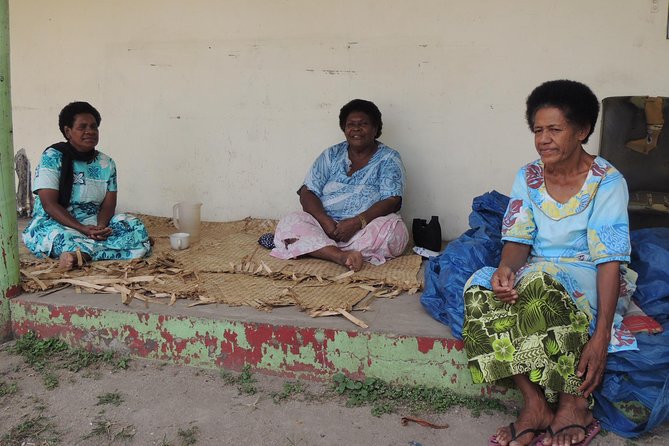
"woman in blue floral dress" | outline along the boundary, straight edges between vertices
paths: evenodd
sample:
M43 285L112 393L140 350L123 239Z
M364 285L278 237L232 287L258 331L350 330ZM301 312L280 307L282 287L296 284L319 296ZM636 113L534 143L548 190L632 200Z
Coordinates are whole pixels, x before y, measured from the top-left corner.
M499 428L489 441L491 445L517 445L539 444L559 446L588 444L600 428L591 411L593 392L601 382L608 353L636 348L636 340L620 323L635 287L636 274L626 267L631 251L627 210L628 190L623 176L605 159L588 154L583 147L594 130L599 109L598 99L587 86L572 80L548 81L536 88L527 99L526 120L535 137L535 146L540 158L522 167L516 177L502 227L503 250L499 267L478 270L465 285L465 320L463 336L473 382L480 383L511 377L524 397L524 406L515 422Z
M151 246L146 228L138 218L125 214L115 214L117 198L117 176L115 163L109 156L96 150L99 136L100 114L94 107L85 102L73 102L64 107L59 116L59 128L67 141L51 145L45 150L36 171L33 191L37 196L32 220L23 233L24 244L38 257L47 256L60 259L60 268L71 269L82 264L79 260L116 260L140 258L150 254Z
M315 161L298 192L303 211L290 213L280 220L275 231L274 246L271 255L281 259L291 259L306 255L335 262L354 271L360 270L366 261L376 266L402 254L408 242L408 231L398 211L401 207L405 184L404 167L399 153L379 141L382 129L381 112L373 102L355 98L340 109L339 124L347 140L325 150Z

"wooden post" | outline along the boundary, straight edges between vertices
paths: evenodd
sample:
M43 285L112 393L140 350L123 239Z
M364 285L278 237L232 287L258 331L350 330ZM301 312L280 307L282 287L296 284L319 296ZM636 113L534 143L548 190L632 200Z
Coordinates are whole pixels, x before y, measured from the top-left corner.
M19 280L19 270L18 235L14 172L14 154L13 150L10 75L9 16L8 0L0 0L0 342L11 337L11 325L9 300L20 293Z

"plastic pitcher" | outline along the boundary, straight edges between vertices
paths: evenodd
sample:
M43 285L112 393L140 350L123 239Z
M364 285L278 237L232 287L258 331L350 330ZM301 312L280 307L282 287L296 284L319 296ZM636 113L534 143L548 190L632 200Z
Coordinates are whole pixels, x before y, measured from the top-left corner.
M190 244L195 243L199 241L200 235L200 214L202 203L198 202L178 202L173 207L173 219L175 227L180 231L190 234Z

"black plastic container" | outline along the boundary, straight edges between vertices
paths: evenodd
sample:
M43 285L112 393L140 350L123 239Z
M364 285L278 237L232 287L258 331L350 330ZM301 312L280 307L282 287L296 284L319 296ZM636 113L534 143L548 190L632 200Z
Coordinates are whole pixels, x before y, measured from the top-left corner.
M413 221L412 232L415 245L429 250L437 252L441 251L442 242L441 231L441 227L437 216L432 216L430 221L428 222L424 219L415 218Z

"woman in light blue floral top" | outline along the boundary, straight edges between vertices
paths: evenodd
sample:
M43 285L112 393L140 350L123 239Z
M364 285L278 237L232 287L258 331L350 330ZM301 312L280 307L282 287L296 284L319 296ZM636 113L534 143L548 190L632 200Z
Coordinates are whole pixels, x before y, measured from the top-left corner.
M33 191L37 196L32 220L23 233L24 244L38 257L47 256L60 259L60 268L69 269L91 260L118 260L139 258L148 255L151 249L148 233L141 220L131 215L115 213L117 198L117 175L115 163L110 157L96 150L99 136L100 114L94 107L85 102L73 102L64 107L59 116L59 127L67 142L54 143L45 150L36 171Z
M511 377L524 397L525 405L515 423L499 428L489 444L512 445L542 444L556 446L588 443L601 429L592 415L593 392L601 382L608 353L636 348L636 339L620 323L635 288L636 274L626 267L631 253L627 208L628 190L623 176L603 158L588 154L583 147L594 130L599 110L599 101L588 87L578 82L561 80L547 82L536 88L527 99L526 117L540 158L522 167L516 176L502 228L503 251L498 268L486 267L476 272L465 286L465 320L463 336L473 382L480 383Z
M364 261L377 265L401 254L408 243L408 231L398 212L401 206L404 189L404 167L398 152L378 141L382 128L381 111L371 102L355 98L340 109L339 124L347 140L327 149L316 159L298 192L303 211L289 214L280 220L275 233L272 256L283 259L290 259L306 255L335 262L354 271L361 270Z

